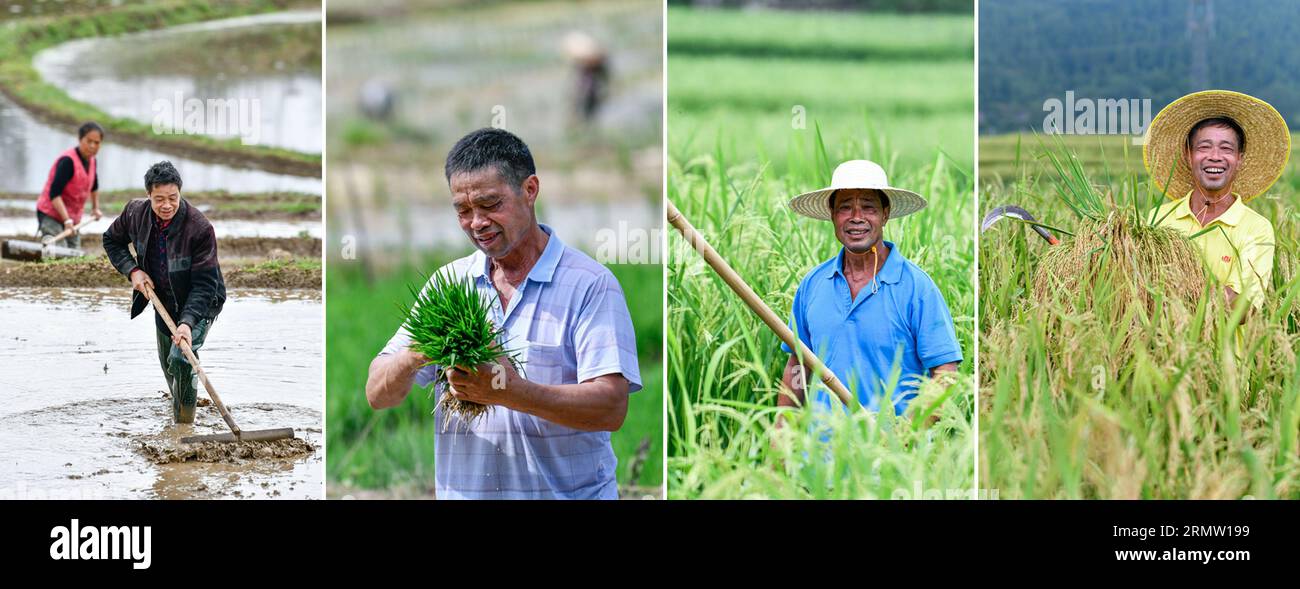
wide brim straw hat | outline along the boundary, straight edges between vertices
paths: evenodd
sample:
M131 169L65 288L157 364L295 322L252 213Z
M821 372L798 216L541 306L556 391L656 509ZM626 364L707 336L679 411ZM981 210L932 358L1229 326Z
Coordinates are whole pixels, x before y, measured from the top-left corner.
M866 160L850 160L840 164L833 173L831 186L796 196L789 203L790 208L799 214L816 219L825 220L832 220L831 197L837 189L872 189L881 191L888 197L890 206L889 219L899 218L923 209L927 204L925 199L915 192L890 186L885 171L876 163Z
M1266 192L1283 173L1289 158L1291 144L1289 130L1284 118L1267 102L1245 94L1223 90L1209 90L1189 94L1174 101L1159 112L1148 127L1143 150L1144 163L1151 180L1172 199L1181 199L1194 188L1193 175L1184 153L1188 133L1200 121L1211 118L1225 117L1236 121L1245 134L1245 146L1238 169L1232 183L1232 190L1247 202Z

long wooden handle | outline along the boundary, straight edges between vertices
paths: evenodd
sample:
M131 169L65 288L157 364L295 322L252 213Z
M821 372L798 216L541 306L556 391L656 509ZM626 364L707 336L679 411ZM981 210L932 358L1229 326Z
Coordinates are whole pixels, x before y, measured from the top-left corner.
M42 243L52 243L63 239L71 235L74 231L78 230L83 226L91 222L91 220L86 219L70 228L66 228L61 232L53 236L42 239Z
M739 275L707 242L669 199L667 203L667 219L723 280L764 323L790 348L797 351L801 364L809 367L820 376L822 382L848 407L861 407L857 400L815 354L803 344L780 318L768 307Z
M241 430L223 403L191 348L188 342L182 339L180 347L187 360L198 374L207 392L223 418L237 439L241 436ZM145 284L145 294L164 321L173 335L177 334L177 327L151 286Z

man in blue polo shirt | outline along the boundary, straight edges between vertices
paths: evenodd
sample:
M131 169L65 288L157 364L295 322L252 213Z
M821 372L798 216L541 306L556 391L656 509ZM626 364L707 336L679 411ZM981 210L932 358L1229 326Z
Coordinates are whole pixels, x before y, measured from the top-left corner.
M901 414L915 395L920 376L955 371L963 358L949 310L933 280L890 242L882 240L884 226L889 220L911 214L927 206L925 200L914 192L890 187L883 168L867 160L851 160L835 168L831 187L794 197L789 204L795 212L812 218L833 221L836 238L844 245L837 255L814 268L800 283L793 302L791 328L863 404L874 412L891 403L896 414ZM783 407L803 404L806 378L796 356L786 344L781 348L791 355L782 377L786 390L777 403ZM824 390L813 399L820 405L830 406L830 399Z

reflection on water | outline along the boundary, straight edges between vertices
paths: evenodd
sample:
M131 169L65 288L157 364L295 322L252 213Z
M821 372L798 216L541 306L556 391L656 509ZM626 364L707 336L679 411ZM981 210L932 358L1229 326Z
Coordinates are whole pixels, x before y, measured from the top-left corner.
M233 219L212 221L217 238L241 237L288 238L306 236L320 238L323 233L322 224L318 221L263 221ZM27 215L0 217L0 235L34 235L38 232L33 202L32 208L33 212ZM88 223L80 230L84 233L103 233L117 217L106 214L101 220Z
M248 192L289 191L322 194L322 181L318 178L289 176L196 161L147 149L126 146L113 142L113 129L107 129L107 137L98 156L98 172L101 191L132 189L143 191L143 175L151 165L162 160L171 160L181 173L185 188L192 190L223 190L240 193ZM62 152L77 144L76 132L56 129L38 121L0 93L0 180L0 192L37 193L42 191L51 167Z
M299 11L220 20L114 37L74 40L37 53L33 64L42 77L80 101L92 104L111 114L153 124L160 116L167 122L186 117L185 99L220 100L236 106L236 120L213 116L206 119L202 132L216 136L255 139L257 143L313 153L321 153L321 140L320 11ZM257 114L259 118L245 129L238 119Z
M141 440L184 434L169 424L170 404L160 393L167 388L157 361L151 316L128 320L129 291L122 289L22 289L0 289L0 359L0 387L5 399L0 416L0 496L16 493L118 498L153 497L321 497L323 450L298 459L237 464L152 464L136 450ZM215 387L245 430L292 426L297 435L319 445L323 412L320 327L322 319L319 292L234 290L200 357ZM193 433L219 433L225 426L214 408L201 408Z

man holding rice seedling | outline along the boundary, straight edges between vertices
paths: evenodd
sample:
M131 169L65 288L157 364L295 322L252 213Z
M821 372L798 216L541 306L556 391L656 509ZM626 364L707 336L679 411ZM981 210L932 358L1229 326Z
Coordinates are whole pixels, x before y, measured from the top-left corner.
M445 171L459 223L478 251L440 268L427 286L413 313L372 362L366 387L367 400L375 410L400 405L415 382L425 387L432 383L454 402L439 402L434 413L436 495L442 499L545 498L617 499L616 461L609 434L620 428L627 414L628 395L641 387L632 321L620 286L610 271L587 255L565 245L550 227L537 223L535 205L540 186L531 153L523 141L507 131L491 128L476 130L458 141L447 156ZM450 330L464 330L467 340L490 332L501 341L480 340L474 349L465 349L466 342L442 342L459 349L455 357L496 357L496 363L439 366L417 348L434 354L440 335L429 331L441 322ZM469 283L485 301L491 326L472 316L479 306L457 290L457 283ZM461 411L452 408L476 405L486 408Z
M154 291L171 317L175 318L177 330L173 336L161 315L155 312L156 342L159 361L169 386L175 423L193 423L197 404L197 375L179 347L183 340L189 343L196 358L226 299L225 285L218 262L217 243L213 226L199 210L181 197L182 178L176 168L168 160L152 165L145 175L147 198L131 200L102 236L103 246L112 265L129 279L134 290L130 318L138 316L150 303L146 295L146 286ZM128 246L134 247L134 256Z
M1156 186L1174 201L1162 205L1155 214L1158 223L1190 237L1201 253L1209 271L1217 278L1230 305L1243 294L1255 309L1262 307L1272 276L1275 241L1271 222L1245 204L1265 193L1282 174L1290 154L1290 135L1285 119L1269 104L1251 96L1231 91L1213 90L1188 94L1165 107L1150 124L1144 150L1144 163Z
M830 187L796 196L788 203L793 211L804 216L833 222L836 238L844 245L837 255L814 268L799 284L793 301L791 329L859 399L863 406L875 412L891 403L895 413L900 416L916 393L920 377L955 371L963 358L951 315L944 298L931 278L882 236L885 224L891 219L913 214L926 206L926 201L916 192L890 187L884 169L869 160L850 160L837 166ZM791 354L782 378L786 390L777 403L782 406L796 406L804 401L804 370L788 345L782 344L782 350ZM829 397L823 391L815 400L821 405L829 405Z

